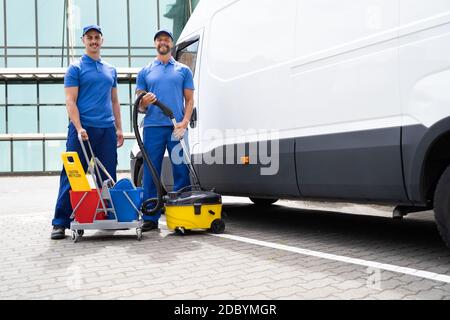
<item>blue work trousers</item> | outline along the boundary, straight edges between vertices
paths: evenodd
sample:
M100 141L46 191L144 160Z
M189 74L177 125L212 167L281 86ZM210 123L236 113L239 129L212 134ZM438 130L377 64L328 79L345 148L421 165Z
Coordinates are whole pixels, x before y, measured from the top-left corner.
M158 173L158 177L161 177L161 171L165 150L167 149L172 165L174 184L173 190L176 191L191 184L190 180L189 171L183 157L183 151L179 142L172 134L173 130L173 126L156 126L154 127L144 127L143 134L143 140L145 148L155 168ZM143 187L144 187L144 200L151 198L156 198L157 193L152 178L151 173L144 161ZM144 215L144 220L149 221L158 221L162 213L158 211L155 215L151 216ZM187 129L183 139L188 147L187 135L188 137Z
M117 153L117 139L115 127L102 128L88 127L82 127L87 131L94 154L102 163L112 178L116 181ZM54 217L52 221L52 225L57 225L69 228L71 220L70 218L72 211L69 192L71 188L67 175L63 167L60 177L60 184ZM87 163L81 148L77 132L73 124L69 123L66 147L66 151L74 151L78 153L85 172L87 168ZM89 148L85 142L85 146L89 157L91 157ZM102 180L107 179L106 175L101 172Z

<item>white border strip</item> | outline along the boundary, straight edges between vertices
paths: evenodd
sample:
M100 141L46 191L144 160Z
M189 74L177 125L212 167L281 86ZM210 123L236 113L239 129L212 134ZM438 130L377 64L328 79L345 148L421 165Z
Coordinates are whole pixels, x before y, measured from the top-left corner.
M291 252L308 256L310 256L357 265L399 273L441 282L450 283L450 276L444 274L440 274L422 270L382 263L360 259L326 253L279 244L238 236L227 234L216 234L208 233L208 235L246 243L271 248ZM161 221L158 223L166 225L166 223Z
M210 234L210 235L228 239L247 243L295 253L331 260L368 267L380 269L414 276L447 283L450 283L450 276L444 274L440 274L416 269L371 261L326 253L279 244L232 235L224 234Z

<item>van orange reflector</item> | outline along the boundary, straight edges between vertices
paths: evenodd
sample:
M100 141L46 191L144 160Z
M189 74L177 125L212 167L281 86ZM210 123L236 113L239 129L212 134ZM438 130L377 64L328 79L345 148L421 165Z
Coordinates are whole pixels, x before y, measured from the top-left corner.
M241 163L245 165L249 164L250 160L249 162L249 158L248 156L244 156L239 159L241 159Z

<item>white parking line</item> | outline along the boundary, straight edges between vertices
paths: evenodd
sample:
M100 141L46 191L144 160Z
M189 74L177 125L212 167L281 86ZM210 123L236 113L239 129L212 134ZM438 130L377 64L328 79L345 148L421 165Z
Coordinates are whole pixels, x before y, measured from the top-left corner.
M259 240L227 234L216 234L208 233L209 235L222 238L270 248L291 252L308 256L310 256L352 264L394 272L441 282L450 283L450 276L422 270L377 262L337 255L306 249ZM165 225L167 224L161 220L159 223Z

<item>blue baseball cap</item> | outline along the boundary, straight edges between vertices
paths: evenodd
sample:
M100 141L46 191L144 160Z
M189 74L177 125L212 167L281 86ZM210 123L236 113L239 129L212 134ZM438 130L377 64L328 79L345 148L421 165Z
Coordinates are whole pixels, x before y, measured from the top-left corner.
M98 25L88 25L83 28L83 32L82 36L84 36L87 32L91 30L95 30L101 34L102 35L103 35L101 29Z
M156 40L156 39L159 35L164 34L168 35L172 40L173 42L173 36L172 32L168 31L170 30L165 29L161 29L157 31L154 36L154 40Z

